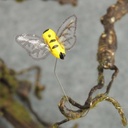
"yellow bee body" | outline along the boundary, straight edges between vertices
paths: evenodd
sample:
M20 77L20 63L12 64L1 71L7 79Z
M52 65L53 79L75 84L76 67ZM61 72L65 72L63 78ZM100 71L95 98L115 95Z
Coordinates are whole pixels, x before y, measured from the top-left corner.
M64 58L66 54L65 49L62 43L60 42L59 41L57 36L55 32L51 29L48 29L44 31L42 35L43 40L44 38L44 43L46 43L49 47L50 51L53 55L54 56L57 58L61 59L65 59Z

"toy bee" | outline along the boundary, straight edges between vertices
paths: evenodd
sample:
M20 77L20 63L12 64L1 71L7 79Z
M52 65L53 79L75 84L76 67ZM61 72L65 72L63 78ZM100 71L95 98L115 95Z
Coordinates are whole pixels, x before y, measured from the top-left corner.
M70 50L74 45L76 42L76 35L75 37L76 25L77 19L75 15L72 15L63 22L63 23L59 28L57 32L57 35L52 29L48 29L43 32L42 37L36 36L38 35L30 34L23 34L16 36L16 42L24 48L32 58L37 59L37 60L46 58L49 53L50 53L55 57L60 59L64 59L64 58L66 54L66 50Z

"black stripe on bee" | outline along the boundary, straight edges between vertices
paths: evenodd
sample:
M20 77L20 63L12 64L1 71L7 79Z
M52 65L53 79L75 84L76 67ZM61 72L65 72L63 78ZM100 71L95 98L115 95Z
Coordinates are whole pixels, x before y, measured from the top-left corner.
M52 39L52 41L51 39L49 43L55 42L56 40L57 39Z
M49 30L50 29L46 29L43 33L43 34Z
M54 49L58 47L58 45L55 45L51 48Z

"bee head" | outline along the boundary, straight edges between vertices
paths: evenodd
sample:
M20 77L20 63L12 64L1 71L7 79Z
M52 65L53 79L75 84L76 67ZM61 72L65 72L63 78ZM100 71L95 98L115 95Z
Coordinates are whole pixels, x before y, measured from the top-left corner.
M56 33L51 29L47 29L43 32L42 37L44 39L45 43L48 43L50 40L55 38L56 37Z

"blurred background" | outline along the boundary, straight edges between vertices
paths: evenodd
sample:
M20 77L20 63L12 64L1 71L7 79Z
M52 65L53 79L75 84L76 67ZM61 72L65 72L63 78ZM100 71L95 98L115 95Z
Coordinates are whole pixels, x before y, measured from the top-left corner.
M65 118L60 112L57 105L63 94L55 78L53 70L55 61L55 58L50 54L46 59L38 61L32 59L22 47L18 45L15 41L15 36L19 34L26 33L35 34L41 36L43 31L48 28L51 28L56 31L66 18L74 14L77 16L77 32L76 30L77 41L76 45L68 52L64 60L58 60L57 71L59 78L62 83L67 94L75 100L82 104L84 104L85 101L91 88L92 87L97 84L97 69L98 63L96 59L97 47L99 37L103 31L103 27L100 22L100 17L106 13L106 9L112 4L116 3L116 0L78 0L78 5L74 7L71 5L61 5L56 1L27 0L21 3L19 3L13 0L0 0L0 57L4 60L8 67L13 68L18 71L25 68L29 67L33 65L39 65L42 69L42 76L41 83L46 85L46 90L42 93L43 99L38 101L33 95L30 96L33 108L39 115L43 120L53 123L60 121ZM128 43L128 28L127 24L128 22L128 16L126 15L119 21L115 25L115 29L117 34L118 42L118 49L116 53L116 64L119 69L119 73L113 84L112 88L109 95L119 101L123 108L127 117L128 117L128 75L127 71L128 67ZM62 127L66 128L70 128L73 124L78 123L80 128L108 128L112 127L115 128L119 128L123 127L121 123L120 117L117 111L110 103L106 102L102 102L95 108L88 113L87 116L77 120L66 123ZM13 128L13 126L0 116L0 128ZM111 71L105 71L106 79L106 85L108 83L113 72ZM34 79L33 73L27 77L29 79Z

